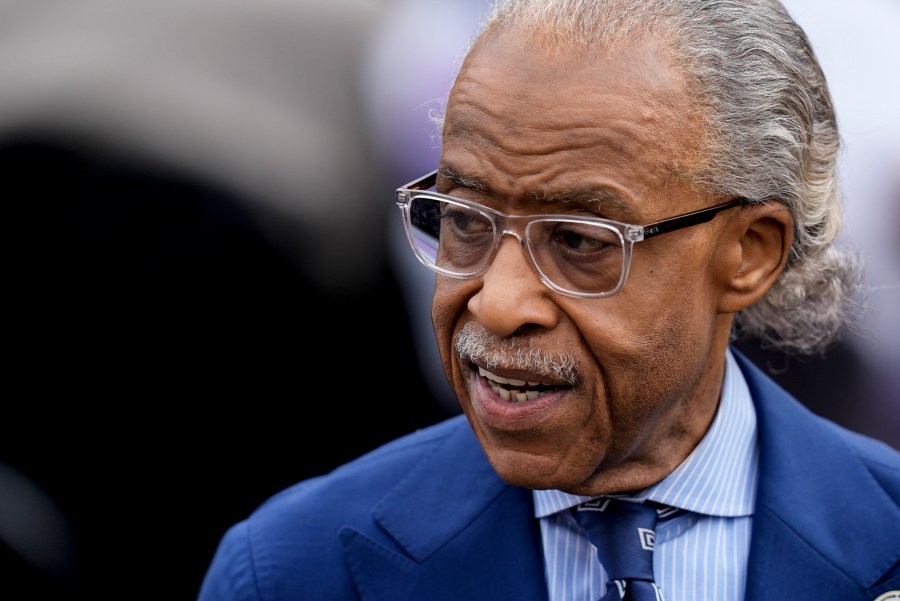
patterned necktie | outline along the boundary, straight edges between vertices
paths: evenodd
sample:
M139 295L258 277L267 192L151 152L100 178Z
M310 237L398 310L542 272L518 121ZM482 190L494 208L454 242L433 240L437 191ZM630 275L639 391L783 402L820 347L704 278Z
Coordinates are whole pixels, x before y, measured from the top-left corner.
M654 581L653 568L653 555L657 517L657 509L652 505L607 498L599 498L581 504L573 509L574 517L584 529L590 541L597 549L599 559L608 575L607 593L600 601L662 601L662 596Z

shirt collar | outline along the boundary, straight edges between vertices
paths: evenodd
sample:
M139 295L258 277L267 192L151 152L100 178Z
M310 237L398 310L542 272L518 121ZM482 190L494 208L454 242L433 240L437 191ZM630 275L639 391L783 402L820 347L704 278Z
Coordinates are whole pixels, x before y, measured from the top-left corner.
M719 407L708 432L688 457L665 479L637 494L626 497L636 500L651 500L697 513L708 515L731 517L752 515L756 491L758 460L756 414L746 382L730 350L726 354L725 372ZM566 493L556 490L534 490L535 516L541 518L572 507L591 498Z

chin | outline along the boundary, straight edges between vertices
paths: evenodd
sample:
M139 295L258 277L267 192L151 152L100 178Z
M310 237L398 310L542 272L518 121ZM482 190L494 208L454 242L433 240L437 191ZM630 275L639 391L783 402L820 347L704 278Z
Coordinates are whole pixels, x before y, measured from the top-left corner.
M511 485L535 490L554 489L567 491L586 486L581 474L572 473L571 466L561 469L561 461L529 452L504 449L492 449L486 446L486 452L489 460L500 478Z

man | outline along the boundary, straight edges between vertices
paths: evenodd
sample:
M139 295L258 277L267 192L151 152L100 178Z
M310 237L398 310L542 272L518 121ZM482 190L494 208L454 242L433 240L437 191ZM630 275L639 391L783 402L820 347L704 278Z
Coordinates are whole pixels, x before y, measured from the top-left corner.
M900 599L900 452L812 415L728 345L737 333L749 333L795 354L821 352L835 338L850 311L859 278L853 257L833 246L839 219L835 163L839 137L825 81L803 33L775 0L729 1L512 0L498 3L462 64L446 106L441 161L434 173L397 190L410 242L419 260L437 272L432 318L444 369L465 414L396 441L324 476L301 483L277 495L225 536L202 586L199 599L507 599L592 600L606 598L873 600ZM643 550L652 551L652 569L637 580L617 575L627 541L591 537L582 517L609 509L637 513L651 507L654 523L640 530Z

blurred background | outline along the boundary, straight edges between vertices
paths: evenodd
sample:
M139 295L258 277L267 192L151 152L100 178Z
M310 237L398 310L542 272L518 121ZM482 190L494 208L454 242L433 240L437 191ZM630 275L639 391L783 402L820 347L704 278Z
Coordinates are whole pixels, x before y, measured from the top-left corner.
M195 599L205 569L224 530L274 493L295 481L325 472L387 440L458 412L434 349L429 313L434 277L414 260L404 237L392 190L436 167L441 142L428 116L440 108L470 37L488 9L487 0L33 0L0 0L0 180L3 202L5 391L0 430L0 598L37 600L81 593L95 599ZM846 198L845 244L855 244L869 259L868 281L875 289L863 323L822 359L799 361L765 351L748 339L739 345L814 411L900 448L900 113L900 6L894 1L789 0L786 5L809 33L830 82L846 143L841 165Z

